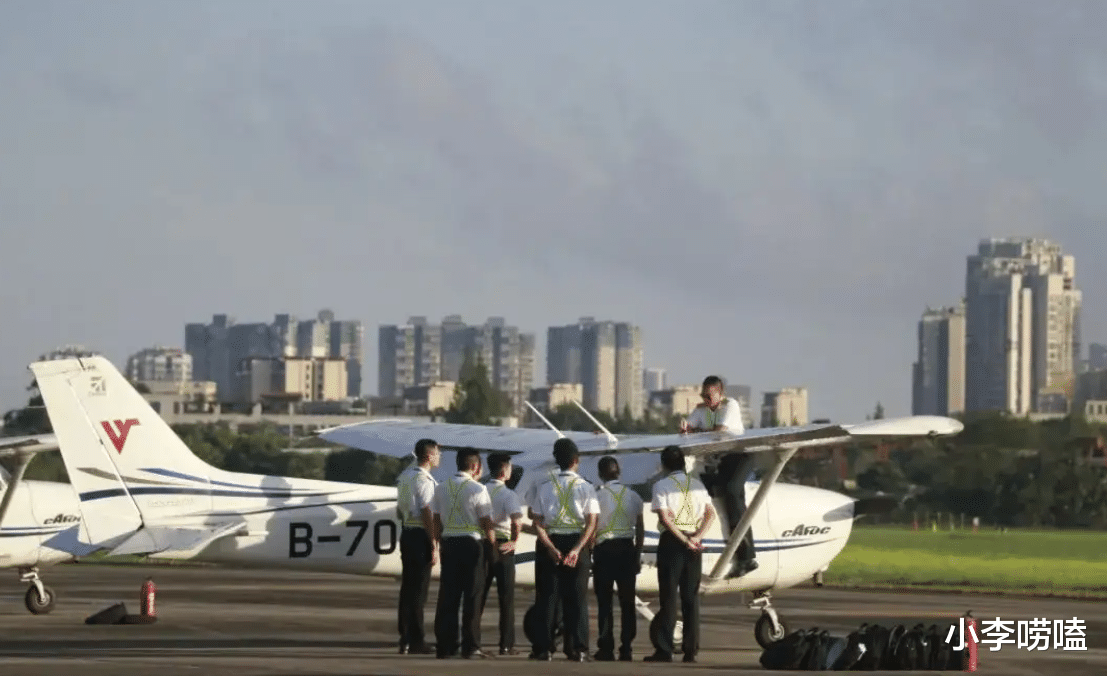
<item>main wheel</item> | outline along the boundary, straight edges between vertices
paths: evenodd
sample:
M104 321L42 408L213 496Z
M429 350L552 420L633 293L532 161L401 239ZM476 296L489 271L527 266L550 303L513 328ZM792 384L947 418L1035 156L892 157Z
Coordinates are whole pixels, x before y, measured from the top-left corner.
M53 589L43 586L44 596L40 596L37 587L33 585L29 587L25 597L25 604L27 608L31 613L36 615L49 613L54 607L56 599Z
M774 629L772 618L766 613L762 613L755 626L755 637L758 644L763 648L767 648L787 635L788 629L786 625L783 621L778 619L780 626L779 630Z
M649 626L649 636L652 643L656 649L659 645L660 627L660 615L658 614L651 619ZM674 654L682 654L683 650L682 641L683 637L680 625L679 621L674 629L673 640Z
M531 605L525 613L523 626L524 634L529 642L533 645L535 642L534 638L540 630L540 624L536 610L536 606ZM555 624L551 632L551 640L550 647L551 653L557 651L558 639L562 633L560 618L558 613L555 617Z

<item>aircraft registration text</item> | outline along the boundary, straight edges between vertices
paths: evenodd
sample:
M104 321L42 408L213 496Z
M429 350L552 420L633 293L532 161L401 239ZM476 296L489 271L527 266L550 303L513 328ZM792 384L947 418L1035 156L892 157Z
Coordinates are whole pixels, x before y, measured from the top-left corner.
M377 555L386 555L395 551L398 543L398 529L395 522L387 519L382 519L374 523L370 529L370 522L366 520L352 520L345 523L349 540L344 555L348 557L353 556L368 531L372 530L372 548ZM289 558L305 558L311 556L317 544L341 544L343 540L343 533L315 534L313 526L308 522L291 522L289 526Z

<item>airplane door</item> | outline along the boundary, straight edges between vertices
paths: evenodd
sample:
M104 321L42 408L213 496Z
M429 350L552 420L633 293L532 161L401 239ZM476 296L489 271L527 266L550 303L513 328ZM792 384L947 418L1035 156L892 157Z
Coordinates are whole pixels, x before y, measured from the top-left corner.
M42 536L38 534L40 521L35 518L31 487L24 481L15 486L11 502L0 526L4 532L4 547L0 549L0 566L15 565L36 565ZM1 496L8 488L8 484L4 484Z

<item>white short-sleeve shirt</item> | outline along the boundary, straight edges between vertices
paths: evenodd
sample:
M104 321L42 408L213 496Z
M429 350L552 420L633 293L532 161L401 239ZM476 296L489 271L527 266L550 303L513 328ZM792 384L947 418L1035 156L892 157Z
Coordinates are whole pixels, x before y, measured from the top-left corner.
M426 507L432 507L436 488L438 484L429 471L416 465L402 472L397 481L398 494L397 499L397 506L403 520L403 527L424 528L421 516L421 510Z
M667 508L673 515L674 525L680 530L687 533L697 530L702 522L707 508L711 503L711 498L703 484L698 480L682 471L677 471L656 482L653 487L651 508L655 513Z
M745 431L741 407L738 400L730 398L723 398L714 412L704 404L698 405L687 418L690 427L709 430L718 425L725 425L730 432L741 433Z
M603 483L596 491L600 509L598 519L596 543L600 543L612 538L634 538L638 519L642 515L643 499L632 489L616 480Z
M566 470L558 473L554 479L539 486L530 505L535 514L543 519L544 526L548 533L567 534L584 532L586 515L599 515L599 504L594 487L575 472Z
M443 529L442 537L470 536L480 540L483 536L479 521L483 517L491 517L492 506L488 491L485 486L474 479L467 472L459 472L437 486L432 511L440 517Z
M510 538L512 517L521 519L523 510L522 502L515 491L507 487L505 483L501 480L494 479L487 482L486 487L489 493L492 507L491 518L495 526L497 536Z

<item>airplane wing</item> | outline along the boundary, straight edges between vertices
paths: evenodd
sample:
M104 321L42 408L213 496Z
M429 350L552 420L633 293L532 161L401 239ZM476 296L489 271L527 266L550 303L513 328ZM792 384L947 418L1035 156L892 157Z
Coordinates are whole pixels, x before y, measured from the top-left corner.
M55 434L0 437L0 455L13 455L51 451L60 449Z
M851 437L880 438L925 437L958 433L964 427L957 420L932 416L916 416L904 418L879 420L855 425L814 424L805 426L751 429L739 434L728 432L620 435L611 439L603 435L586 432L559 432L547 429L499 427L392 420L358 422L321 431L317 434L324 440L392 457L411 457L416 440L432 437L445 451L471 446L482 452L504 452L514 454L549 453L559 435L574 439L583 456L648 453L657 452L670 445L682 446L686 455L695 456L734 452L760 452L787 447L833 445L850 441Z

